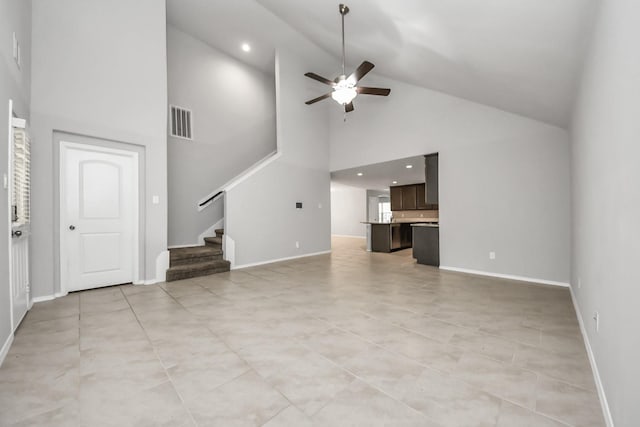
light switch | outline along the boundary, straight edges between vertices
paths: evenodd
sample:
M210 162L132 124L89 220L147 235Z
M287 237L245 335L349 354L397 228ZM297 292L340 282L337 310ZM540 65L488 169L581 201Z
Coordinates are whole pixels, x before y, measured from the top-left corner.
M152 198L152 203L155 204L159 204L160 200L159 201L159 196L155 195Z

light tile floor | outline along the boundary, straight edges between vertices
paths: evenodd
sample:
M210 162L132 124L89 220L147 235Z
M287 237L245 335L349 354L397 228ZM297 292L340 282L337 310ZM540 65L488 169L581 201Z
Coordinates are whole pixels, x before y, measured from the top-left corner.
M24 426L404 426L604 426L585 348L567 289L452 273L414 264L409 251L387 254L366 253L361 239L334 238L334 253L200 278L151 286L120 286L72 294L60 299L35 305L19 329L7 359L0 370L0 425Z

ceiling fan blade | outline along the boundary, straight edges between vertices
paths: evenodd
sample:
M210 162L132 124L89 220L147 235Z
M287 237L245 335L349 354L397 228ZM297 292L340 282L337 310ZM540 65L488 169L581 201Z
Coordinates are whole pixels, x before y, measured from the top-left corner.
M306 105L310 105L330 97L331 97L332 92L325 94L311 100L305 102Z
M387 96L390 94L390 89L382 88L359 87L358 87L356 87L357 92L360 94L374 95Z
M374 68L374 64L365 60L348 78L349 82L355 85L355 84Z
M333 87L336 83L335 82L318 75L314 73L308 72L309 73L305 73L305 76L315 80Z
M345 113L347 113L353 111L354 109L353 103L352 102L348 104L345 104Z

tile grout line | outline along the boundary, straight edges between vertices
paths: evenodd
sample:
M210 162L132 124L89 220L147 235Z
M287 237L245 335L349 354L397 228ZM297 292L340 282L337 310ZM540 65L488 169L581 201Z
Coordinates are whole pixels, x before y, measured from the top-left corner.
M173 390L176 394L180 400L182 406L187 413L194 426L199 426L195 419L189 407L187 406L183 397L178 390L173 382L172 378L169 373L168 370L162 361L153 342L150 338L145 328L141 322L138 316L130 302L127 296L120 287L120 290L130 308L130 309L143 332L149 343L153 349L155 355L160 365L163 369L167 378L167 381L170 383ZM166 291L159 286L157 286L161 289L166 293Z
M224 344L227 349L247 365L248 369L237 376L213 388L213 390L219 389L221 387L234 381L252 371L266 383L266 380L254 369L252 365L233 349L228 344L225 340L216 333L210 329L208 325L203 325L213 336ZM285 395L276 388L267 383L267 384L291 405L295 406ZM188 412L196 425L198 425L195 420L190 410L182 397L176 390ZM187 311L189 312L188 308L183 306L176 298L164 289L163 289L172 299ZM171 377L167 370L167 375L172 382ZM198 318L198 323L203 323L199 320ZM202 288L207 291L209 289ZM145 328L141 325L143 329ZM155 345L154 350L155 352Z

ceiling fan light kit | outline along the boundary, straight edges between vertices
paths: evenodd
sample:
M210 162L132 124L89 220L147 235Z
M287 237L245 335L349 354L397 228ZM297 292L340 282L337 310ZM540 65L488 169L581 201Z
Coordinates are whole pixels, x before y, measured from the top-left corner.
M337 77L332 81L316 74L309 72L304 75L308 77L332 87L333 91L313 99L306 102L309 105L330 97L345 108L345 114L354 110L353 101L358 94L385 96L389 95L391 89L360 87L356 84L369 72L374 68L374 64L365 60L351 75L347 77L345 71L345 48L344 25L344 17L349 11L348 5L340 4L339 9L342 21L342 74Z
M334 90L331 94L331 96L338 104L345 105L351 103L353 99L357 96L357 92L353 85L351 85L345 80L341 80L334 86Z

